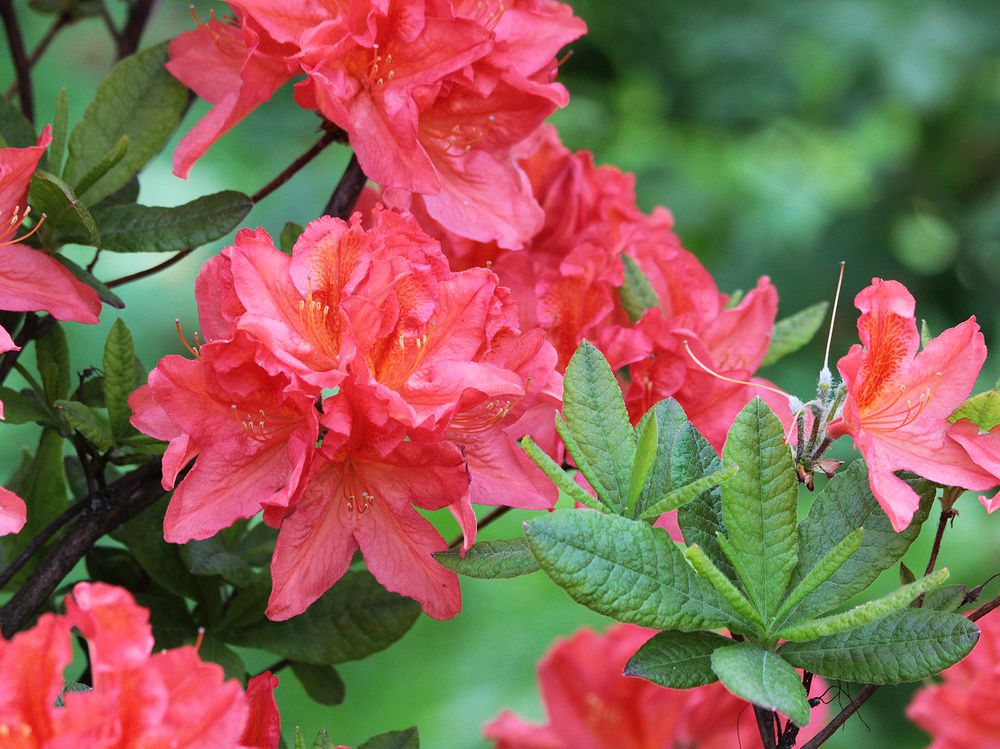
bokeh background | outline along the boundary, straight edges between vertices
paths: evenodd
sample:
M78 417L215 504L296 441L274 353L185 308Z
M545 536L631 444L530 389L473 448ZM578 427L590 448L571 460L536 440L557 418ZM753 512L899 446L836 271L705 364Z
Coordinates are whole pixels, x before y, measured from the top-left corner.
M992 350L1000 352L1000 4L992 0L899 3L894 0L752 1L736 4L719 0L578 0L573 5L591 28L560 71L573 102L553 118L570 147L593 150L598 160L635 173L641 206L667 205L684 242L716 276L722 289L750 288L761 274L771 275L781 294L781 315L833 296L838 261L846 259L845 297L832 347L837 357L855 338L850 297L874 276L903 280L918 298L918 312L936 332L976 314ZM336 708L315 708L289 673L283 673L279 696L286 733L298 724L311 732L326 726L337 741L355 745L373 733L416 724L430 749L484 747L480 726L504 707L541 720L534 665L555 639L586 625L603 629L608 621L579 607L539 574L511 581L463 581L464 612L451 622L422 619L399 643L372 658L338 667L347 685L347 700ZM170 148L142 174L141 201L173 206L227 187L253 193L316 140L318 119L293 105L288 87L218 144L184 182L170 174ZM148 368L163 354L182 352L173 329L176 316L194 328L193 280L201 263L225 243L220 241L156 277L123 289L124 313ZM58 89L69 89L71 122L78 119L115 54L100 20L92 17L61 33L35 71L38 121L49 121ZM304 224L319 215L348 157L346 149L331 148L253 212L246 222L277 234L287 220ZM942 557L957 581L975 585L1000 569L1000 517L988 518L971 495L959 501L960 516L946 536ZM828 747L919 747L928 740L901 715L913 688L883 689ZM788 390L807 396L822 362L822 342L818 341L766 373ZM100 327L72 326L73 365L79 370L99 361L103 338L117 314L106 308ZM143 43L148 46L192 27L187 0L162 0ZM30 428L0 426L0 468L4 476L35 437ZM154 264L163 257L104 255L95 270L104 281ZM16 0L30 50L52 22ZM924 568L934 517L906 560L914 570ZM509 537L519 532L516 512L484 531L483 537ZM1000 354L993 354L978 389L990 388L1000 374ZM0 55L0 84L5 90L13 75L4 46ZM834 710L851 696L850 685L829 695ZM206 111L196 102L181 133ZM268 658L250 652L247 664L264 668ZM112 17L121 17L122 1L106 0ZM202 18L220 3L196 2ZM891 570L879 584L886 590L897 583ZM440 520L446 537L456 532L449 519Z

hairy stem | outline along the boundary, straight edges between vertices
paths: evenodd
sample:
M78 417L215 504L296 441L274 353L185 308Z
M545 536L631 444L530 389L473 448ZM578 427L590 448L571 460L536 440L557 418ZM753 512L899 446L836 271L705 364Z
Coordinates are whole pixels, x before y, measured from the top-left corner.
M31 65L25 50L23 38L13 5L13 0L0 0L0 16L3 22L17 79L18 92L21 109L26 119L33 125L34 121L34 101L31 74Z

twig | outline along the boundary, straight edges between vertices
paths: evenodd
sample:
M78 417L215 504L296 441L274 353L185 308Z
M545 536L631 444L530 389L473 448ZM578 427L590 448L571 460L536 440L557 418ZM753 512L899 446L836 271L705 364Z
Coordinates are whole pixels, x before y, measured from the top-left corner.
M256 674L254 676L259 676L267 672L274 674L278 673L291 665L291 661L286 658L282 658Z
M325 209L325 215L337 217L345 220L351 215L367 181L367 177L361 168L356 155L353 155L344 172Z
M54 39L62 29L71 24L71 17L67 14L61 14L57 19L50 27L31 53L28 59L29 68L33 68L37 63L48 48ZM14 81L5 93L5 98L11 98L19 89L19 81Z
M135 0L130 6L129 12L123 29L116 35L117 57L120 60L136 52L149 19L156 5L156 0Z
M60 583L100 538L123 524L157 501L164 493L160 485L161 461L153 460L108 486L102 511L85 513L65 532L61 542L42 560L26 582L0 610L0 630L8 639L29 624Z
M793 749L800 730L800 727L788 719L784 732L779 732L777 749ZM810 672L804 670L802 684L808 699L814 675Z
M25 51L24 42L13 5L13 0L0 0L0 15L3 21L17 78L18 92L21 109L26 119L33 125L34 121L34 103L31 76L31 67L29 59Z
M488 526L501 517L508 513L513 508L504 506L498 507L485 516L477 525L477 531L482 529ZM448 548L453 549L458 548L461 544L463 540L463 535L461 534L449 544Z
M753 705L754 712L764 749L776 749L774 731L774 725L775 713L759 706Z
M1000 606L1000 595L980 607L967 616L970 620L975 621L982 618Z
M864 686L845 708L839 713L812 739L804 745L801 749L816 749L832 736L834 732L870 698L881 686L869 684Z
M311 147L294 161L276 177L259 190L251 197L251 201L255 204L263 200L288 181L296 173L311 161L331 143L341 141L344 137L343 132L338 129L327 129L323 136ZM179 252L168 259L152 267L110 281L106 284L110 289L149 277L169 268L183 260L198 248L190 248Z
M947 524L957 514L954 510L942 508L935 537L927 566L924 573L925 576L931 574L934 570Z
M85 499L74 503L37 534L25 548L0 574L0 588L5 587L34 555L60 530L89 504Z

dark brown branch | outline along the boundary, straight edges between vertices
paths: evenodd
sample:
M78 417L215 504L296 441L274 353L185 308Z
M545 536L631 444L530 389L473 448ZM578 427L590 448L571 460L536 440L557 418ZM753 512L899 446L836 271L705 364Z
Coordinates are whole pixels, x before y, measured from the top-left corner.
M106 284L109 288L113 288L127 284L153 275L169 268L178 263L194 252L195 248L191 248L177 253L167 260L155 266L110 281Z
M353 155L344 172L325 209L325 215L346 219L351 215L367 181L366 177L355 155Z
M498 507L485 516L477 525L477 530L481 530L509 512L513 508L504 506ZM449 549L454 549L459 547L465 537L461 534L449 544Z
M117 55L119 60L132 54L138 50L141 39L156 4L156 0L135 0L130 6L129 12L123 29L116 35Z
M87 506L88 502L85 500L74 503L37 534L25 548L18 557L13 560L0 574L0 588L5 587L33 556L57 533L69 522L74 518Z
M31 53L28 59L28 63L29 69L34 67L46 51L54 39L62 29L71 24L72 20L68 14L62 14L57 19L50 27ZM19 90L19 82L15 81L8 89L5 93L5 97L9 99Z
M793 749L800 730L799 726L788 720L785 729L783 733L779 730L778 742L777 749ZM804 671L802 682L807 698L810 692L814 675L808 671ZM810 700L810 706L814 705Z
M969 620L976 621L982 618L1000 606L1000 595L980 607L968 615Z
M17 80L19 100L23 114L30 123L34 124L34 101L31 77L31 65L25 50L23 38L13 5L13 0L0 0L0 14L4 25Z
M869 685L864 686L845 708L837 715L812 739L804 745L802 749L815 749L820 746L834 734L846 721L852 715L879 689L879 685Z
M775 712L753 704L753 708L761 739L764 749L776 749L774 727L775 729Z
M42 560L26 582L0 610L0 631L8 639L30 623L59 585L99 539L123 524L157 501L164 494L160 484L161 463L157 459L141 467L110 485L99 508L85 513L74 522L64 534L59 544Z

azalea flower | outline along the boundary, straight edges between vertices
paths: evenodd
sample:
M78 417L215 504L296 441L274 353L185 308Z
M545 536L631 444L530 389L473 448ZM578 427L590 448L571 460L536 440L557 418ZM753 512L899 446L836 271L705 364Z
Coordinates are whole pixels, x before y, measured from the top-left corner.
M484 735L495 742L496 749L601 749L614 746L623 749L671 749L684 746L693 749L730 749L737 746L760 747L761 743L753 712L748 703L732 695L718 683L687 690L668 689L638 678L622 675L627 661L656 632L626 624L613 625L602 636L586 628L556 644L539 664L538 676L549 723L542 725L530 724L507 710L484 727ZM819 706L809 728L799 735L806 741L823 721L825 707ZM826 689L821 679L814 678L811 693L818 696Z
M14 493L0 486L0 536L18 533L26 523L26 507L24 501Z
M986 345L974 317L943 332L918 353L920 340L914 315L915 300L901 283L876 278L854 300L862 314L857 322L861 345L855 344L838 363L847 393L841 417L830 423L828 433L833 437L849 434L868 465L871 490L898 532L909 525L920 499L910 486L894 474L907 469L942 485L983 491L997 485L996 475L976 464L954 435L964 439L961 427L954 433L948 417L968 398L986 357Z
M519 247L540 226L543 214L511 152L555 110L568 102L566 89L554 82L558 50L585 32L585 26L566 5L550 0L518 0L494 4L465 0L413 0L281 3L281 7L259 0L233 0L234 17L211 21L171 42L168 70L215 107L183 140L175 155L175 173L183 177L210 145L293 76L306 74L294 89L297 103L316 111L345 131L366 175L387 187L386 200L401 209L416 200L452 231L477 240L498 242L505 247Z
M0 744L14 747L85 746L92 749L113 749L130 746L179 746L209 749L276 749L278 745L278 718L272 694L276 681L269 673L251 681L246 697L238 681L225 681L221 666L201 661L195 648L189 646L152 653L154 642L148 615L124 589L99 583L78 583L66 600L66 615L42 614L35 627L0 643ZM63 694L64 671L72 660L72 628L76 628L88 641L93 680L92 690ZM64 707L55 707L61 694Z
M968 656L942 673L940 682L924 687L917 691L906 712L907 716L932 737L931 749L996 749L1000 748L1000 711L995 709L1000 691L1000 613L994 611L977 622L981 632L978 642Z
M369 570L387 589L418 600L429 617L449 619L460 611L461 599L457 575L438 564L431 554L448 548L444 539L413 506L434 510L462 503L467 495L468 477L460 449L448 442L421 444L399 438L392 450L378 450L378 430L355 409L347 391L326 400L323 423L328 430L303 492L282 522L271 566L273 585L266 615L278 621L300 614L347 571L355 551L360 548Z

